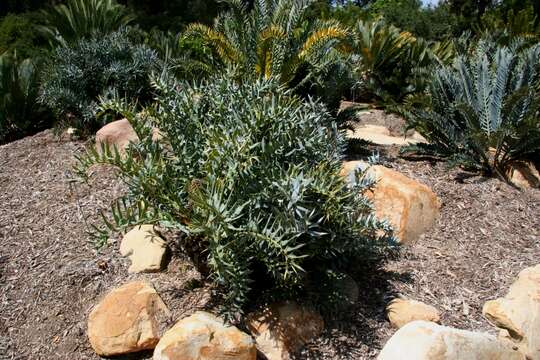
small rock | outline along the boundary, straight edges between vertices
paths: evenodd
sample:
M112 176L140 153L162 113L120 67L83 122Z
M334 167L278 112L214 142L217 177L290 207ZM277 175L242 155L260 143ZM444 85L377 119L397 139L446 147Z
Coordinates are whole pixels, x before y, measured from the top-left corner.
M135 143L139 141L138 137L133 128L127 119L121 119L107 124L97 131L95 139L97 151L101 151L102 144L108 144L111 148L116 147L121 155L123 154L131 141Z
M401 243L408 243L417 240L422 234L433 226L439 217L440 201L432 190L427 186L409 178L395 171L379 165L368 167L365 176L371 176L377 182L372 192L368 193L374 204L376 214L379 218L388 220L393 227ZM349 176L353 170L359 167L365 169L368 165L362 161L344 162L341 172L341 176Z
M255 337L257 347L261 353L265 355L268 360L285 360L290 358L290 354L299 350L307 343L321 334L324 328L324 320L318 313L313 310L299 306L296 302L286 302L284 303L274 304L258 312L247 315L247 327Z
M179 321L170 329L165 333L155 348L153 358L155 360L255 360L257 355L256 347L252 338L235 327L225 325L223 321L210 313L200 311L192 315Z
M402 360L406 359L417 360L525 360L524 356L508 344L498 340L495 336L483 333L460 330L439 325L432 322L414 321L400 328L388 341L378 356L378 360Z
M440 316L438 310L432 306L415 300L398 299L400 298L392 300L386 309L388 318L392 326L399 329L408 323L413 321L420 320L428 321L438 323L440 322Z
M522 270L519 274L518 278L511 286L507 295L503 298L486 302L483 308L483 314L490 322L502 330L500 336L509 339L519 347L522 352L528 356L528 359L535 360L540 360L540 265Z
M159 341L158 324L158 317L162 314L168 314L168 310L153 287L145 282L135 281L122 286L109 292L100 303L94 307L89 316L88 323L88 334L91 345L97 354L103 356L110 356L131 353L154 348Z
M66 141L72 141L77 139L77 134L78 130L76 128L70 127L63 131L60 137L61 140Z
M129 256L131 261L131 265L128 270L130 273L151 272L160 271L162 268L167 247L165 242L156 232L153 225L140 225L131 230L124 236L120 246L120 252L122 256Z

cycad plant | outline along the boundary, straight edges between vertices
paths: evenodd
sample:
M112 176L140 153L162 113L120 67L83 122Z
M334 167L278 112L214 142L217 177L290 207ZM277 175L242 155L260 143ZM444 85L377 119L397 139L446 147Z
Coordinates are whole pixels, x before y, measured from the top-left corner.
M143 103L151 99L150 73L156 69L158 63L156 53L146 46L133 43L130 39L125 29L100 37L88 39L82 39L71 45L56 48L50 59L43 70L42 81L40 89L40 101L51 109L57 118L57 125L76 127L84 136L93 132L103 125L103 119L96 118L96 113L99 97L104 97L116 95L127 97Z
M383 19L379 18L371 21L358 21L353 29L349 44L349 50L351 54L351 61L357 82L356 88L360 90L359 96L365 100L373 100L384 104L399 103L405 96L423 91L430 74L431 66L437 63L438 57L425 40L415 38L410 32L401 31L392 25L387 24ZM448 48L437 44L433 49L440 52L441 56L447 56Z
M171 72L175 74L180 79L191 80L200 79L210 76L220 66L216 62L216 56L210 47L206 46L201 39L184 37L181 33L176 34L169 31L165 32L157 29L153 29L148 32L143 32L144 43L156 51Z
M0 143L10 141L47 126L50 117L43 107L37 101L39 86L39 71L41 67L41 61L38 59L33 60L29 59L19 60L16 55L7 53L0 56Z
M511 47L503 47L480 41L471 55L460 55L452 66L443 67L436 71L429 88L431 100L427 108L410 109L403 112L411 127L416 128L432 145L438 153L460 163L488 174L495 174L504 178L508 166L512 161L538 156L540 148L540 128L539 113L540 99L538 95L539 67L540 45L518 51L519 46Z
M307 20L307 10L314 0L255 0L252 9L248 10L247 2L240 0L226 0L231 10L217 17L213 27L200 24L191 24L186 31L186 36L201 38L216 51L219 61L224 65L236 68L242 75L254 78L272 78L291 87L298 87L315 80L324 73L337 59L335 48L342 39L346 37L347 31L335 21Z
M324 276L381 253L391 244L393 239L386 223L375 219L369 200L362 194L371 184L370 180L357 178L346 180L339 175L344 139L323 106L314 102L303 102L272 79L242 82L224 76L196 85L161 79L156 80L157 103L141 113L135 113L116 101L105 103L103 109L119 111L133 124L141 141L128 148L128 157L120 157L117 151L106 148L99 152L93 150L80 161L80 174L86 174L88 168L96 164L108 164L116 166L129 188L128 194L113 208L113 221L108 221L109 229L120 230L139 223L158 223L166 227L178 230L184 234L184 247L206 259L211 278L222 291L226 314L230 316L240 314L247 305L271 299L291 298L318 287ZM158 127L163 138L157 141L152 137L153 127Z
M43 11L44 25L39 28L52 42L71 43L79 39L88 37L99 34L106 34L115 31L133 21L134 17L125 6L117 3L116 0L68 0L67 4L60 4Z

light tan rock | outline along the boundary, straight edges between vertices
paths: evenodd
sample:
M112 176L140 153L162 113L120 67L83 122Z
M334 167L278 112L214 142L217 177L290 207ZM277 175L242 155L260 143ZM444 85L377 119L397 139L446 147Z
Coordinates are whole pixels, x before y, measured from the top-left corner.
M257 348L265 355L268 360L286 360L290 358L290 354L295 352L302 348L306 343L312 340L321 334L324 328L324 321L320 315L314 310L302 307L294 302L285 302L272 305L258 312L247 315L247 326L255 338L257 344Z
M501 336L510 339L514 343L527 355L529 359L535 360L540 359L540 265L522 270L519 274L518 278L511 286L507 295L503 298L486 302L483 308L483 314L494 325L502 329Z
M434 225L439 217L440 201L432 190L427 186L409 178L395 171L379 165L368 167L365 176L371 176L377 182L373 191L369 195L373 202L377 217L387 219L393 227L401 243L407 243L417 240L423 233ZM367 163L360 161L353 161L342 164L341 176L349 176L356 167L367 168Z
M97 151L101 151L102 144L108 144L111 148L116 147L121 154L123 154L131 141L135 143L139 141L138 137L133 128L127 119L121 119L107 124L97 131L95 139Z
M179 321L170 329L165 333L154 350L153 360L255 360L257 355L255 343L250 336L242 332L235 327L225 325L223 321L210 313L200 311L192 315Z
M120 247L120 252L122 256L129 256L131 261L131 265L128 270L130 273L151 272L160 271L163 265L167 247L165 242L156 232L153 225L140 225L127 232L122 240Z
M399 329L410 322L418 320L428 321L438 323L440 322L440 315L438 310L433 306L414 300L403 299L397 298L390 302L386 309L388 318L392 326Z
M346 133L348 138L360 139L371 142L378 145L389 146L395 145L400 146L416 144L422 142L427 142L419 133L415 132L410 136L393 136L387 127L379 125L366 124L355 128L354 131L350 130Z
M110 356L131 353L154 348L159 341L159 317L168 314L167 308L153 287L145 282L136 281L124 285L108 293L101 302L94 307L89 316L88 323L88 334L91 345L97 354L103 356Z
M511 163L507 171L507 175L509 179L512 183L518 187L523 189L530 188L536 188L540 187L540 174L538 170L533 163L524 161L516 161Z
M524 356L510 345L498 340L495 336L487 334L461 330L439 325L432 322L414 321L400 328L390 339L386 344L379 355L377 360L525 360Z

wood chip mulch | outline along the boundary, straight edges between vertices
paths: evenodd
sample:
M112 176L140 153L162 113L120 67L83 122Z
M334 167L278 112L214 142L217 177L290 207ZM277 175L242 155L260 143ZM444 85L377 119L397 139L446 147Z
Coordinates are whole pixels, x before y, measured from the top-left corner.
M0 359L98 359L89 346L86 334L86 319L90 310L108 290L129 280L143 278L151 281L172 311L171 322L209 304L208 288L204 286L192 290L190 286L198 276L189 263L175 253L165 273L129 275L127 271L129 261L119 256L117 240L111 238L110 245L98 251L87 232L89 223L98 221L100 210L107 209L112 200L125 190L108 168L98 170L89 186L75 180L70 167L75 163L74 155L83 151L84 143L57 140L49 130L39 134L0 147ZM391 299L399 294L434 305L442 312L442 324L470 330L496 332L482 316L481 309L485 301L504 295L521 269L540 263L540 190L519 191L497 180L478 177L465 178L458 170L448 170L443 163L413 162L388 155L383 157L385 164L431 187L442 201L441 217L436 226L415 243L403 247L398 258L390 260L379 269L359 271L356 278L360 288L360 299L354 308L329 321L323 336L309 344L296 358L303 359L374 359L388 338L394 333L385 317L384 308ZM149 358L149 353L129 357L133 359Z

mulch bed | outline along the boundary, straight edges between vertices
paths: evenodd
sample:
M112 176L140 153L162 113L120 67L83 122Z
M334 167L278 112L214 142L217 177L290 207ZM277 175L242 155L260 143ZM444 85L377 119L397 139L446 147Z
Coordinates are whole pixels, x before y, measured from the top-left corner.
M144 278L152 282L172 311L171 322L196 310L209 306L210 290L206 285L192 290L192 285L199 276L188 261L179 254L174 254L165 273L132 275L127 274L128 261L119 256L115 239L111 239L110 245L98 251L87 233L88 223L97 222L99 211L108 208L110 202L124 190L109 169L97 169L89 185L74 180L71 168L75 162L74 155L83 151L84 143L58 140L47 131L0 147L0 359L98 359L90 348L86 335L86 318L92 306L110 289L132 279ZM441 310L443 324L464 329L496 332L480 314L485 301L504 295L521 269L538 263L540 232L540 190L519 191L497 180L466 176L457 170L448 170L443 163L423 161L408 161L398 158L390 152L382 155L385 164L431 187L442 201L441 217L437 225L414 244L403 247L398 258L390 260L378 270L359 271L355 277L360 287L360 298L356 307L327 322L327 328L323 336L309 344L296 358L301 359L374 359L386 341L395 331L389 327L384 310L386 303L399 294L423 301ZM135 354L132 359L148 358L151 354Z

